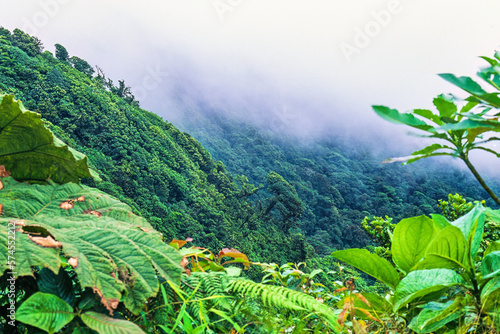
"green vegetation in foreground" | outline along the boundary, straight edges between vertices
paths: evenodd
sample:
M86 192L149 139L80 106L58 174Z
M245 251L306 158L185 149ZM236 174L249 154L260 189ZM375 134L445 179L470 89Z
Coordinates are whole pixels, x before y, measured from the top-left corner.
M277 333L404 332L429 333L498 333L500 326L500 246L499 241L500 211L484 207L483 202L469 203L457 194L438 204L443 214L421 215L393 223L391 218L367 218L361 226L377 230L369 236L380 245L376 255L365 249L348 249L334 252L333 256L363 271L379 282L372 287L366 287L353 270L328 261L332 258L309 259L306 263L334 268L328 272L322 269L304 270L304 263L251 263L245 254L233 248L212 247L222 251L213 253L204 248L185 246L192 240L184 234L167 244L163 234L190 231L191 223L203 230L192 230L198 240L213 245L212 239L203 238L224 228L221 239L250 249L257 256L307 257L305 244L293 244L293 238L302 236L290 231L305 208L295 187L278 173L267 173L267 193L258 201L248 200L257 190L240 177L238 187L221 164L214 161L195 140L140 108L122 80L117 87L100 72L95 78L83 60L70 56L63 46L56 46L56 58L42 50L40 42L18 30L13 33L0 30L2 89L14 91L41 108L55 121L46 125L90 154L102 181L88 165L86 156L68 147L48 130L38 114L28 111L10 95L0 95L0 223L3 227L0 237L2 275L0 279L0 313L2 330L12 330L8 321L14 321L18 333L58 332L79 333ZM464 161L495 202L497 195L467 162L470 149L481 149L499 155L488 147L479 148L485 141L499 140L489 134L499 130L498 93L488 93L470 78L457 78L448 74L448 79L471 94L466 100L470 107L450 110L437 103L438 114L428 111L416 113L440 126L416 124L434 138L446 140L454 145L443 148ZM151 172L149 162L163 157L156 165L167 169L163 175L172 177L164 188L166 203L153 191L158 184L144 182ZM480 72L479 76L500 91L499 54L485 60L492 66ZM414 118L377 106L379 114L387 113L399 122L414 126ZM261 284L243 278L241 266L263 272ZM136 207L130 206L98 189L80 183L80 179L94 175L87 184L101 186ZM269 253L257 249L247 231L256 231ZM161 210L179 209L176 220L165 220ZM433 155L434 145L413 154L419 158ZM123 141L117 152L106 130ZM264 244L275 237L286 238L285 248L279 248L280 243ZM154 126L159 128L157 143L147 136ZM12 299L16 302L15 320L8 314ZM10 276L17 277L15 293L10 290ZM52 79L66 84L65 88L46 84ZM135 214L141 209L153 224ZM138 189L151 192L143 197L134 192ZM169 145L170 150L163 150L159 143ZM48 72L60 71L49 79ZM265 221L270 228L262 229Z

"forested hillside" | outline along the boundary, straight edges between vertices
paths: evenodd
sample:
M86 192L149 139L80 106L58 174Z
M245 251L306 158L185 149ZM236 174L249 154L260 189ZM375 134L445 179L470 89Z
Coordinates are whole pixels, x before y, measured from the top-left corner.
M349 143L338 136L326 141L302 143L299 139L281 137L244 123L227 119L216 111L193 107L187 109L180 126L200 142L154 114L140 108L129 87L120 79L117 86L97 66L97 72L83 59L72 55L61 45L56 45L55 54L44 50L41 42L19 30L13 32L3 29L0 33L0 91L13 94L29 108L43 115L57 135L89 156L91 163L104 180L94 185L129 204L169 238L195 238L196 244L216 250L225 247L237 247L254 259L278 262L300 261L311 255L302 233L320 256L337 249L365 246L370 241L359 225L365 216L389 216L399 220L406 217L437 212L437 199L446 199L448 194L458 192L471 199L488 199L487 195L466 172L437 165L420 168L380 164L383 157L374 155L357 143Z
M384 158L401 152L372 153L369 146L337 135L320 142L279 135L239 121L227 119L217 110L187 104L182 128L193 135L180 131L176 126L143 109L123 80L116 85L98 66L94 67L56 43L54 54L44 50L41 41L17 29L12 32L0 27L0 261L0 332L27 333L305 333L467 333L497 333L500 328L500 211L487 207L500 205L498 180L481 177L468 158L471 150L483 150L500 158L500 154L487 145L500 139L490 134L500 132L500 52L492 58L482 57L490 64L477 75L497 90L490 94L471 78L442 74L452 84L471 94L465 102L443 94L434 100L437 111L418 109L406 114L384 106L372 106L386 120L426 131L428 139L446 141L446 145L435 143L396 160L410 162L437 155L460 158L476 178L439 161L406 167L379 163Z
M393 217L397 221L407 217L440 212L437 205L439 199L446 199L449 193L459 193L470 199L485 200L494 207L494 203L468 172L451 166L448 161L443 162L422 161L414 165L382 164L383 160L396 153L387 148L383 154L371 152L369 144L361 142L350 142L337 133L327 140L316 141L285 137L268 130L263 130L244 122L230 120L215 110L207 110L191 104L191 108L187 109L180 126L199 140L216 159L223 161L230 172L246 175L253 184L265 183L267 175L271 170L277 172L294 185L300 198L304 204L304 212L297 223L318 254L330 254L334 247L338 249L365 246L368 241L359 224L365 216ZM264 189L259 195L267 197Z
M0 32L0 92L12 94L31 110L40 113L59 137L88 156L92 166L102 178L102 182L95 183L91 178L86 183L117 197L143 216L168 239L193 238L196 245L218 250L224 247L234 247L247 254L254 260L280 262L305 260L308 248L302 234L282 229L281 219L274 219L271 212L267 212L247 199L256 190L242 177L235 177L226 171L222 163L214 160L198 141L158 116L139 107L128 87L120 80L117 86L100 71L94 74L94 69L83 59L70 55L62 45L56 45L55 56L50 52L44 51L41 41L17 29L12 32L2 28Z

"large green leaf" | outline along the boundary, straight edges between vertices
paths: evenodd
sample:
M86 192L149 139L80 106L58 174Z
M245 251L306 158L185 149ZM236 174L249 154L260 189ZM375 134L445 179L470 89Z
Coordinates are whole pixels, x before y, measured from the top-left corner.
M51 334L59 331L75 317L71 306L57 296L47 293L37 292L23 302L16 312L15 316L17 321L45 330Z
M374 293L370 293L364 292L365 293L351 295L343 299L342 301L338 303L338 306L341 310L343 308L346 300L346 298L353 299L354 303L353 304L356 310L355 315L357 318L370 320L371 319L367 312L373 317L379 319L392 313L392 304L380 295ZM359 298L360 294L363 298Z
M416 269L428 269L443 268L452 269L461 267L467 269L467 247L467 243L460 229L454 226L448 226L438 232L427 249L424 260L420 262L416 265Z
M181 269L180 265L181 257L176 250L163 242L161 234L155 231L144 219L132 214L129 207L108 195L95 189L70 183L59 185L52 183L48 185L34 185L19 183L9 177L2 179L5 188L0 193L0 204L4 204L4 220L23 219L24 231L29 232L33 229L45 231L61 244L63 254L79 262L74 269L83 288L88 287L93 289L102 297L101 301L111 311L123 297L126 306L134 313L138 313L143 307L146 300L159 292L158 274L171 281L178 283L180 279ZM25 267L45 265L43 258L28 263ZM41 248L28 239L25 234L20 233L26 240L27 245L36 249ZM51 266L60 265L56 262ZM3 242L0 247L5 248Z
M433 127L429 125L425 122L417 118L411 113L400 113L395 109L391 109L385 106L371 106L377 114L383 118L391 122L395 123L408 125L415 128L426 131L431 132L435 132Z
M19 101L15 101L12 95L0 95L0 165L5 165L6 170L12 173L12 177L21 181L43 181L50 179L57 183L74 182L79 182L80 178L84 178L92 176L87 164L87 156L70 149L61 141L54 136L51 131L45 127L40 115L26 110Z
M431 303L420 312L419 315L412 319L412 320L408 327L418 333L432 333L450 322L461 317L465 313L463 297L457 297L456 299L445 304L435 303L436 302Z
M484 253L484 257L485 256L492 252L499 251L500 251L500 240L496 240L498 241L491 242L489 246L487 248Z
M488 281L484 286L481 291L481 299L483 308L487 311L494 310L500 310L500 277L495 277Z
M15 273L14 277L22 276L33 275L32 267L45 267L57 273L61 262L58 249L41 247L30 240L27 234L22 233L22 226L24 222L14 218L0 218L0 274L7 270ZM6 193L0 190L0 204L4 203L1 198ZM6 183L5 179L2 180Z
M469 77L457 77L452 74L444 73L446 74L439 74L440 77L462 89L466 91L476 97L496 107L500 107L500 99L496 94L492 93L488 93L477 83Z
M485 218L485 212L484 208L481 204L477 204L470 212L453 222L452 221L452 225L458 227L462 232L464 236L468 243L470 255L470 259L473 261L479 249L483 234L484 230Z
M96 331L100 334L139 334L144 333L140 327L133 323L129 321L112 318L102 314L90 311L88 311L80 315L83 322L90 328Z
M461 276L452 270L446 269L430 269L428 270L416 270L411 272L404 278L401 281L397 287L394 299L394 310L397 311L402 307L413 301L418 301L425 300L425 297L431 294L441 292L452 286L465 283Z
M481 263L481 274L483 279L487 279L489 278L496 277L494 276L500 277L500 251L494 251L485 256L482 262Z
M441 117L452 117L457 111L457 107L453 101L453 97L452 96L440 94L440 95L433 100L433 104L435 105L438 110Z
M395 289L399 282L399 275L395 268L391 265L389 261L369 252L367 249L347 249L334 252L332 256L349 264L383 282L387 284L394 289Z
M436 234L436 230L433 221L429 218L425 216L419 216L401 220L396 226L393 236L392 251L394 263L402 270L407 273L422 259L429 244Z
M47 268L43 268L37 273L37 277L36 281L40 292L50 293L59 297L70 305L74 307L75 299L75 293L73 287L73 283L67 272L65 271L63 267L60 267L57 275Z

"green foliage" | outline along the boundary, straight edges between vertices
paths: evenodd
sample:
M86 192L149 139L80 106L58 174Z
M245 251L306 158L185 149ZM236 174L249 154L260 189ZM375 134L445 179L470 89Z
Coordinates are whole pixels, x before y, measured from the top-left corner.
M395 222L408 217L440 212L436 205L438 199L446 198L450 192L458 192L470 198L488 198L487 194L477 186L477 182L464 171L453 168L442 169L440 163L425 160L423 166L411 165L404 168L390 164L380 165L380 152L393 152L395 147L380 147L378 142L371 144L356 138L347 138L343 132L330 132L328 140L314 142L264 131L262 126L253 126L226 116L223 110L208 110L204 105L193 102L184 112L184 117L179 123L183 129L198 139L215 158L223 161L229 171L235 174L244 174L252 184L260 184L263 188L250 198L265 210L270 198L275 197L267 191L269 173L274 172L280 175L295 188L298 198L302 201L303 211L295 223L319 256L325 256L338 249L364 247L370 243L370 239L358 224L365 216L392 217ZM278 211L267 215L279 224L282 218ZM488 204L493 204L493 200L487 199ZM274 260L280 263L291 262Z
M336 317L333 314L332 310L327 306L317 301L315 298L303 293L278 286L265 285L249 281L241 280L236 280L230 284L229 289L230 291L240 293L253 298L260 298L264 305L289 309L294 310L304 310L310 313L315 313L326 320L329 324L329 328L337 332L339 330Z
M498 219L499 212L484 208L481 204L477 204L465 215L443 227L443 220L436 215L432 219L421 217L403 220L397 225L393 235L392 254L394 262L402 273L403 278L395 286L394 295L391 299L393 315L404 317L411 328L418 333L428 333L438 330L463 330L473 329L479 332L495 332L500 330L498 324L499 304L491 301L500 294L500 254L495 243L483 253L479 252L484 230L485 220ZM374 262L373 254L363 254L363 250L349 250L356 253L357 258L345 256L344 251L332 253L332 255L381 280L379 272L373 272L369 264Z
M390 247L392 238L392 234L396 225L397 224L392 223L393 219L387 216L384 218L380 217L366 216L361 223L361 226L374 242L380 246L375 248L377 255L385 257L391 257Z
M16 313L16 318L22 322L44 330L51 334L59 331L74 318L72 307L55 295L39 292L38 292L26 300L19 308Z
M389 261L374 254L365 249L347 249L332 253L332 256L349 264L377 279L385 283L394 289L399 282L399 275Z
M403 124L428 133L421 136L447 142L445 145L436 143L414 152L408 157L390 159L386 162L404 161L410 163L428 157L445 155L459 158L466 164L481 185L496 203L500 206L500 200L484 181L468 158L471 151L478 150L489 152L500 158L500 154L486 145L500 139L488 133L500 132L499 112L500 104L498 80L500 76L500 56L497 52L494 59L483 57L491 66L478 72L478 76L495 89L495 93L488 93L476 82L468 77L457 77L452 74L440 74L442 78L470 94L465 103L461 108L455 103L456 99L448 95L440 95L433 100L437 113L430 110L416 109L406 114L384 106L372 106L376 113L385 119L392 122Z
M40 40L36 37L31 36L24 32L19 29L14 29L13 34L9 36L11 41L13 45L24 51L29 56L33 57L41 54L43 50L43 45Z
M1 300L2 308L11 300L21 304L16 313L16 320L54 334L64 327L73 328L81 321L90 328L100 333L119 332L137 333L142 331L135 325L125 320L113 319L99 313L105 308L111 315L118 310L126 314L138 314L144 307L147 300L157 295L159 288L159 278L179 283L181 272L181 257L176 250L162 241L162 236L144 219L133 214L129 206L96 189L74 183L57 184L50 180L40 184L21 183L8 176L12 173L1 164L0 173L0 224L3 228L0 234L0 269L2 281L8 277L16 278L16 291ZM39 115L26 111L9 96L3 96L0 111L0 119L5 122L1 130L3 152L11 150L1 157L0 162L14 168L12 174L21 179L42 182L43 179L29 178L33 170L53 176L60 182L76 178L74 169L89 170L83 155L62 144L53 146L54 135L42 125ZM29 145L23 154L24 142L40 143L48 148L42 150L37 165L29 157ZM29 284L23 283L23 277L35 277ZM13 136L17 132L23 132L23 137ZM79 157L78 163L75 168L75 157ZM82 320L73 320L77 314ZM75 314L73 307L77 305L78 310Z
M26 239L23 234L28 233L26 242L36 243L42 246L51 247L51 257L43 257L33 263L30 257L34 252L37 256L50 251L41 247L30 253L25 253L26 259L16 251L16 260L19 264L18 275L31 275L31 266L43 266L58 267L58 261L48 263L51 258L57 257L61 246L65 255L78 261L74 269L83 288L88 287L93 289L102 296L104 305L110 307L120 301L123 293L125 305L134 313L138 313L147 299L155 295L159 288L156 270L166 279L178 282L180 275L180 257L174 249L162 242L161 235L157 232L143 219L132 214L127 206L115 199L97 190L71 183L42 185L32 185L16 182L8 177L2 179L4 188L0 195L0 202L3 206L3 215L0 221L5 228L10 224L20 224L24 228L16 234L16 239ZM35 238L30 233L42 233L45 238ZM1 244L7 254L7 242ZM3 270L9 265L4 261Z
M86 61L76 56L72 56L69 60L69 61L73 66L74 68L90 77L94 74L94 70L90 64Z
M91 311L75 314L72 307L63 300L52 294L37 292L26 300L19 308L16 313L16 318L22 322L44 330L50 334L58 332L71 321L78 315L86 326L100 334L117 333L129 334L144 333L138 326L128 321L112 318L102 314Z
M289 224L295 222L302 213L303 209L303 205L296 192L295 188L280 175L274 172L270 172L267 178L268 187L267 191L274 196L268 200L268 203L264 214L268 214L273 208L277 209L281 215L282 227L285 231L292 226Z
M0 95L0 165L4 165L16 180L33 182L38 181L42 182L50 179L57 183L74 182L79 182L80 178L91 177L91 173L87 165L87 157L80 153L71 149L54 136L51 131L46 128L39 114L27 111L19 101L15 101L11 95Z
M69 60L69 54L65 47L60 44L55 44L55 55L57 59L63 62L68 62Z

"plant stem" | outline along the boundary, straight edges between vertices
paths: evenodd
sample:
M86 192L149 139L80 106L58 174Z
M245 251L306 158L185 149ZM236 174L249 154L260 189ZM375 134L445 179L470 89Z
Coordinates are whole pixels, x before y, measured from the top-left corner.
M499 205L500 205L500 200L496 195L488 186L479 174L473 165L472 165L467 156L463 155L465 156L461 156L461 158L465 163L469 169L470 170L481 185L494 201Z

